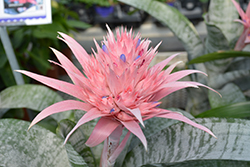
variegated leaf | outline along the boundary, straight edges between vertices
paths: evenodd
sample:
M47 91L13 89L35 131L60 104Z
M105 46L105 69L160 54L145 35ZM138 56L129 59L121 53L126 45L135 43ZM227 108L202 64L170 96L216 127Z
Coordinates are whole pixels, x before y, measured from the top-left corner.
M37 125L33 126L28 132L27 130L29 126L29 122L27 122L15 119L0 119L0 166L36 166L71 167L86 167L88 166L84 161L80 155L73 149L71 145L63 146L63 140L59 138L53 133Z
M250 136L249 128L250 124L250 120L234 119L208 118L203 119L195 119L194 121L207 127L217 136L217 139L202 131L184 123L179 123L171 126L148 138L147 137L148 145L148 149L146 152L141 144L136 147L130 152L128 154L123 165L124 167L137 166L151 166L148 164L164 164L163 166L179 165L188 164L191 166L195 163L197 164L201 163L201 166L206 165L206 162L211 162L217 164L223 164L223 162L230 160L233 164L237 164L238 161L243 167L248 166L250 162L249 150L250 144L249 140Z

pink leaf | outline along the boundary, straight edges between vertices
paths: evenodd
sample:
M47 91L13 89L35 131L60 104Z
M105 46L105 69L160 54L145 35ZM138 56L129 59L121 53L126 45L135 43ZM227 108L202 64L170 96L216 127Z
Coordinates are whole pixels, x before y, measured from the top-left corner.
M81 45L72 38L69 36L61 32L57 32L65 39L59 38L59 39L63 40L70 48L83 68L83 70L88 63L89 57L90 57L87 52L83 49Z
M241 51L246 45L246 43L245 43L247 36L248 38L249 29L248 28L244 28L244 30L240 37L239 38L235 46L234 50L239 51Z
M107 114L100 113L102 112L95 108L90 109L92 110L87 111L77 123L73 129L68 133L64 142L64 144L66 143L72 133L79 127L85 123L90 121L94 119L99 117L109 115Z
M184 88L191 87L201 86L209 89L215 92L216 93L220 96L221 96L218 92L211 88L207 86L197 82L187 81L178 81L180 82L175 82L176 84L175 86L169 87L164 88L160 90L156 93L155 92L155 96L150 99L150 101L157 101L170 94L176 91ZM166 86L170 86L172 85L167 85L166 83Z
M110 89L113 94L117 94L121 92L120 91L122 90L121 84L115 72L111 69L109 69L109 75L108 84Z
M111 162L110 164L109 157L114 154L113 153L119 145L120 141L120 136L121 138L122 132L124 127L120 124L110 135L110 136L105 139L104 143L103 150L101 158L100 166L103 166L114 163L116 162Z
M98 122L95 127L89 138L86 142L85 144L90 147L93 147L99 144L105 140L120 124L118 121L108 118L102 117Z
M180 82L175 82L166 84L161 87L161 89L157 89L158 92L155 93L155 96L151 97L153 98L149 100L152 101L158 101L164 97L178 90L189 87L194 87L198 86L196 84L192 84L185 81L178 81Z
M203 126L192 121L186 117L179 113L175 112L168 112L170 113L157 115L155 116L158 117L172 119L181 121L191 125L204 131L208 133L214 137L216 138L216 136L207 128ZM162 110L164 111L163 108Z
M143 122L141 112L139 108L132 109L126 108L136 117L143 127L145 127L144 123Z
M60 52L55 49L51 48L51 49L57 57L57 58L65 69L68 69L73 72L73 73L73 74L71 73L70 73L67 71L66 70L67 73L75 84L79 86L83 85L80 83L79 82L76 76L74 75L73 75L74 73L76 74L81 77L85 77L83 75L75 66L69 59Z
M84 101L85 101L85 96L81 87L66 82L51 78L40 75L30 72L22 70L16 70L16 71L26 75L46 85L63 92L73 96Z
M113 153L110 157L109 160L111 163L115 161L118 156L119 156L121 152L124 148L128 140L131 133L129 130L126 135L120 144Z
M178 55L180 54L178 53L173 55L172 55L163 61L158 63L159 64L154 65L150 70L151 70L151 74L156 72L160 72L172 59Z
M53 114L69 110L77 109L87 111L94 107L89 104L78 101L72 100L66 100L54 104L48 107L39 113L31 123L29 127L29 129L35 124L48 116Z
M132 121L123 121L125 122L121 121L121 122L125 127L140 139L144 146L147 151L147 142L145 137L140 127L136 121L130 120Z
M182 63L182 61L177 61L179 62L174 63L167 68L164 72L165 77L166 76L169 75L172 71L178 64Z
M191 81L187 81L187 83L194 84L197 86L201 86L206 88L216 93L221 97L222 97L220 93L213 89L203 84L196 82Z
M238 11L239 14L244 21L246 18L246 16L244 12L238 3L234 0L231 1L235 4L234 5Z
M104 142L102 153L100 161L100 167L103 166L108 166L108 152L109 144L108 146L109 142L107 137Z
M119 126L111 133L109 137L109 141L113 142L118 143L120 142L120 138L122 134L122 132L124 128L120 123L120 126Z
M74 83L75 84L80 87L84 89L84 90L88 89L86 90L91 91L92 85L90 84L88 79L81 74L82 75L79 75L73 72L69 69L64 66L63 66L60 64L51 60L48 60L49 62L59 66L65 70L68 74ZM69 75L70 74L72 75Z
M179 71L171 74L167 77L166 81L169 82L176 81L188 75L195 73L199 73L203 74L207 76L207 74L201 71L197 70L182 70L184 71Z
M250 3L248 1L248 5L246 11L246 15L249 19L250 17Z

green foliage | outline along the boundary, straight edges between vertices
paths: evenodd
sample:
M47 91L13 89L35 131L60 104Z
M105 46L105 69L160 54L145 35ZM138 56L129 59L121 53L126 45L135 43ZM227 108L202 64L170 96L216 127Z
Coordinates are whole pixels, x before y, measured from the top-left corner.
M221 31L216 25L209 23L211 22L206 22L207 30L207 37L205 41L205 49L206 47L205 53L212 53L218 50L226 50L230 49L228 41L223 33L221 33Z
M0 43L0 72L1 70L0 75L0 90L4 89L6 87L11 86L16 84L14 77L11 70L10 66L8 62L7 56L4 51L4 49L2 43Z
M218 90L222 97L219 96L211 92L208 93L209 99L210 104L211 108L214 108L222 106L236 103L241 102L245 102L246 100L246 98L239 88L239 87L232 83L228 83L230 84L225 85L222 89ZM227 98L224 98L225 97Z
M87 140L86 136L85 135L82 130L82 128L78 128L70 137L68 141L77 152L82 156L89 167L95 167L96 165L95 159L91 149L85 145L85 143ZM63 139L65 139L68 133L72 130L75 125L75 123L69 120L65 119L65 120L60 121L58 126L56 130L56 134Z
M231 167L236 165L249 166L250 162L248 145L249 145L248 139L250 135L249 131L250 121L237 119L231 119L207 118L205 119L195 119L194 121L203 125L204 125L213 131L217 137L216 139L202 131L189 125L182 123L175 124L166 128L154 135L147 138L148 144L148 149L146 152L144 147L140 144L128 153L124 162L123 166L140 166L144 165L148 167L152 164L158 164L164 166L180 166L184 164L187 166L191 166L196 164L196 166L206 166L206 163L219 165L227 164Z
M235 23L235 19L238 19L239 16L235 6L234 5L231 0L211 0L210 2L209 9L208 14L207 12L205 19L208 24L215 26L221 31L221 34L223 34L227 40L229 45L233 47L234 47L233 41L234 42L235 42L235 38L238 38L240 35L242 31L243 26L236 22Z
M1 85L1 89L4 89L6 87L12 86L16 84L15 78L14 78L12 70L9 64L10 63L5 63L0 69L1 72L0 73L1 81L2 79Z
M218 51L211 53L200 56L189 61L188 64L202 63L206 62L211 61L222 59L232 58L239 57L250 57L250 52L242 51L235 51L232 50L228 51Z
M243 102L231 104L223 106L222 106L208 110L196 116L198 118L213 117L230 118L243 118L250 117L250 102L248 101L244 102Z
M53 133L37 125L33 127L28 131L27 131L29 124L28 122L12 119L0 119L0 142L1 140L0 149L0 166L45 166L62 167L60 166L69 167L86 167L88 166L84 161L80 155L73 149L71 145L67 145L63 146L63 141L59 138Z
M91 27L92 26L88 24L80 21L74 20L67 20L67 24L71 27L73 28L86 29Z
M0 109L21 108L27 108L38 111L41 111L47 107L55 103L63 100L61 96L60 96L55 92L45 86L39 85L25 84L27 85L19 85L10 87L4 90L0 93L0 97L1 101L0 105ZM50 116L58 122L63 119L68 118L71 116L71 111L67 111L69 112L65 112L54 114ZM0 117L1 115L1 111L3 110L0 110Z

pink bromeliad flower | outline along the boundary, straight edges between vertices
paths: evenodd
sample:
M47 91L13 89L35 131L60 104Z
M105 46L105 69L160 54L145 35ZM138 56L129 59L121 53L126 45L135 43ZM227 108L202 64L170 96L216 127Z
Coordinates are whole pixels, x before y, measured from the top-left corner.
M234 50L239 50L239 51L243 49L246 45L250 43L250 3L249 3L247 8L246 13L242 10L239 4L234 0L232 0L233 3L238 11L239 14L242 20L239 19L235 20L243 24L244 25L244 29L235 46Z
M52 105L40 112L32 122L30 126L31 127L44 118L55 113L61 112L74 109L84 110L86 113L67 136L65 142L76 129L83 124L96 118L100 118L93 131L86 143L90 147L96 146L104 141L104 146L101 161L101 166L112 166L128 140L130 133L132 133L140 139L147 150L147 141L138 123L144 126L144 121L153 117L159 117L178 120L187 123L204 131L215 137L213 133L207 128L192 121L179 113L159 108L159 100L173 92L188 87L195 87L201 86L212 89L200 83L188 81L177 81L180 79L192 73L205 73L195 70L185 70L173 73L171 72L179 62L173 64L164 71L163 69L177 54L171 56L165 60L149 68L150 63L156 54L159 43L154 49L149 47L150 41L146 39L141 40L139 34L134 37L132 33L132 29L128 32L121 27L121 32L116 28L116 38L108 27L108 33L102 44L101 48L94 39L94 41L98 52L93 51L93 55L89 55L75 40L63 33L59 33L66 44L70 47L83 69L82 71L78 70L63 54L56 50L52 49L61 64L55 63L64 68L72 80L74 84L69 83L39 75L28 71L18 70L20 72L39 81L44 84L73 96L82 101L72 100L65 100ZM121 143L119 143L123 128L128 128L128 132Z

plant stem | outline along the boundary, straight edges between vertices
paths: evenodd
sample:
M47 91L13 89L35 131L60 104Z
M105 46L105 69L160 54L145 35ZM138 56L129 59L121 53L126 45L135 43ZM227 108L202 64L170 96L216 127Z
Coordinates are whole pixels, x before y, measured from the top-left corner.
M113 167L115 163L115 160L111 162L110 163L109 159L119 145L120 139L120 138L122 134L123 127L122 126L118 126L110 135L104 142L104 145L101 158L100 167Z

